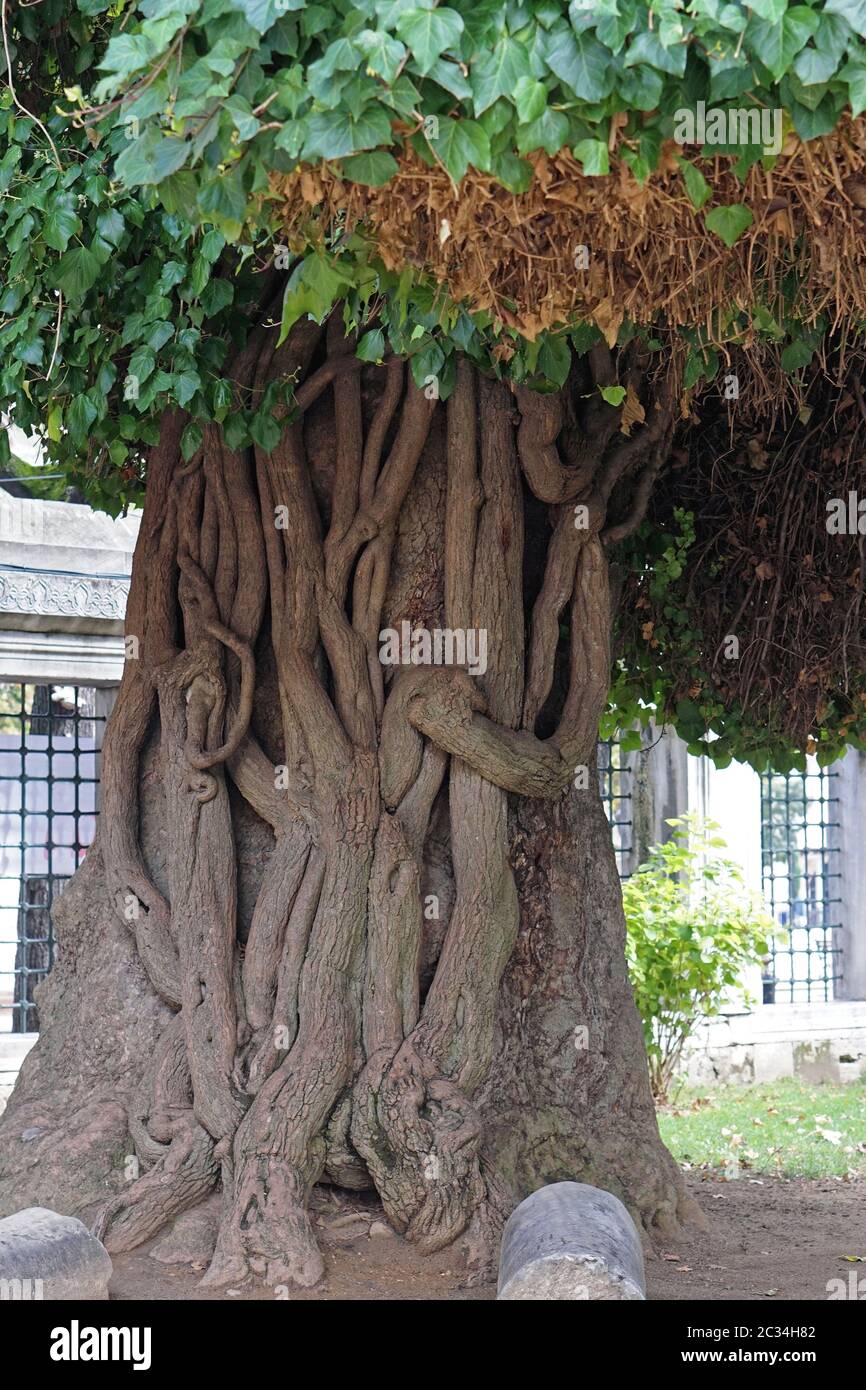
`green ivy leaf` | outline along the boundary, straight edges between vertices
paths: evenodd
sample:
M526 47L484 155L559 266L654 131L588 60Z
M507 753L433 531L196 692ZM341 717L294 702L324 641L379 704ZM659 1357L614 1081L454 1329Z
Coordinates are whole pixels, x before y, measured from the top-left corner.
M472 90L470 83L463 75L461 68L456 63L441 57L432 67L427 75L428 80L436 83L461 101L471 98ZM413 100L410 106L409 114L416 108L417 103ZM408 81L404 74L397 82L401 83ZM391 93L397 91L396 83Z
M253 441L257 444L267 453L271 453L278 446L282 433L282 428L280 424L271 414L260 412L253 416L249 423L249 431Z
M351 281L322 254L312 254L300 261L291 274L284 295L281 329L278 346L284 341L295 322L305 314L309 314L318 322L322 322L341 292Z
M519 78L511 95L515 105L519 119L522 123L527 123L537 120L544 112L547 102L547 91L544 83L528 75Z
M558 387L564 386L571 366L571 349L567 336L563 335L557 336L546 335L538 355L538 368L545 378Z
M780 23L788 7L788 0L750 0L750 7L753 12L762 19L772 24Z
M388 83L394 82L407 51L404 45L387 33L367 29L355 36L355 42L365 57L368 70L381 77Z
M236 167L230 174L219 174L201 188L198 195L198 207L206 220L212 222L229 242L237 241L242 233L247 201L240 172Z
M100 261L89 248L81 246L65 252L55 268L53 278L54 285L62 291L68 300L81 299L96 282L100 272Z
M748 31L753 49L760 57L761 61L778 81L789 68L795 57L818 28L819 18L813 10L802 4L789 9L778 23L752 23Z
M799 53L793 65L793 72L804 86L820 85L829 81L835 73L838 66L838 55L821 50L817 47L806 47Z
M201 255L209 262L213 263L218 259L226 244L224 236L215 229L209 229L202 238L200 249Z
M691 389L705 374L705 359L701 352L691 350L688 354L686 359L683 376L683 385L686 390ZM678 715L679 720L683 717Z
M231 383L223 379L219 379L214 383L212 393L212 403L215 419L219 422L224 420L233 403L233 394Z
M490 160L490 143L487 134L479 123L467 120L459 121L447 117L440 119L438 136L429 141L453 180L458 181L465 175L470 164L481 170L488 169Z
M266 33L274 24L279 16L289 11L302 8L303 0L230 0L230 8L241 12L249 24L260 34ZM166 0L170 6L172 0Z
M637 9L633 5L625 4L620 12L616 7L610 12L600 13L600 6L596 11L597 16L596 31L597 38L615 55L620 52L628 35L633 31L637 24Z
M424 389L435 383L438 388L440 375L445 364L445 355L440 346L435 340L429 339L410 357L410 365L414 381L420 389Z
M186 162L192 151L191 144L181 139L171 136L166 136L154 145L150 160L150 170L148 179L142 179L143 183L157 183L177 172Z
M237 411L226 418L223 427L223 435L228 448L232 450L239 450L248 446L251 442L251 438L246 417L242 411Z
M579 99L585 102L600 101L610 94L613 86L613 78L610 68L610 53L591 35L586 33L576 34L566 25L549 33L544 56L550 70L565 83Z
M857 118L866 108L866 65L849 61L840 74L840 79L848 83L848 96L853 116Z
M853 30L862 37L866 37L866 0L826 0L824 10L826 15L837 16L847 21Z
M183 459L187 462L196 454L203 442L203 429L194 422L189 422L182 433L180 446Z
M97 418L97 409L87 395L81 394L74 398L65 412L65 423L76 443L82 443L86 441L91 426Z
M709 199L712 191L703 175L698 168L687 160L683 158L678 161L689 199L696 210L700 210Z
M305 160L343 158L359 150L368 149L392 142L390 117L384 108L377 103L366 108L357 116L346 110L337 110L315 113L308 119L306 139L301 154Z
M705 222L708 229L721 238L728 247L732 247L745 230L753 223L753 213L741 203L713 208L705 217Z
M163 320L158 320L147 327L145 342L157 353L174 335L175 330L170 322Z
M383 331L379 329L375 329L366 333L360 340L357 346L356 355L364 361L380 362L385 354L385 343Z
M16 344L13 355L16 360L34 366L42 366L44 359L44 343L40 337L30 337Z
M563 113L547 107L540 117L526 125L518 127L516 143L519 153L528 154L540 148L550 155L554 155L564 148L569 136L569 121Z
M359 52L355 44L345 37L341 37L328 45L322 58L310 64L307 70L307 83L313 95L325 105L334 107L345 83L345 78L333 81L335 74L357 71L359 63Z
M102 59L98 65L98 69L124 77L128 77L142 67L146 66L154 55L154 45L149 38L141 34L130 34L122 33L111 38Z
M155 352L147 346L141 346L131 356L128 369L129 376L135 378L141 386L154 371L156 361Z
M398 172L398 164L394 157L386 151L377 150L358 154L343 160L342 165L343 174L347 179L367 186L376 187L384 185Z
M463 32L464 22L460 14L449 8L444 7L433 9L413 9L402 11L397 21L397 32L412 52L418 72L423 76L427 74L435 63L446 50L454 50Z
M51 206L42 228L43 239L48 246L59 252L65 252L71 238L81 232L82 224L75 210L76 201L74 193L66 192L59 195Z
M202 292L200 301L207 317L213 317L224 309L232 302L234 295L232 284L227 279L213 278L208 283Z
M96 224L98 235L113 246L118 246L123 235L125 227L124 218L118 210L110 208L99 213Z
M527 191L531 185L533 174L532 166L528 161L521 159L506 150L505 152L491 157L490 171L498 181L510 191L517 194Z
M663 75L652 68L642 65L622 71L617 80L618 91L628 106L636 110L653 111L660 105L664 86Z
M790 373L808 365L814 356L814 347L804 340L795 340L784 348L781 358L783 370Z
M197 372L187 370L172 376L172 385L175 398L180 406L184 407L189 404L195 394L201 388L201 380Z
M530 68L529 55L524 45L507 36L503 36L489 52L481 54L472 65L470 78L473 95L475 116L481 116L499 97L511 95L521 80L530 78Z
M573 151L574 157L580 161L582 165L583 173L588 176L605 175L609 173L609 153L606 141L594 139L584 139L575 145Z
M828 92L816 108L810 109L795 101L790 102L790 110L795 130L802 140L812 140L829 133L836 127L844 102L842 95Z
M676 77L682 77L685 73L688 48L686 42L679 42L669 47L664 46L655 32L647 30L637 35L628 48L624 66L630 67L643 63Z
M190 209L195 209L198 190L198 183L195 175L187 171L172 176L159 185L158 194L163 206L168 213L189 215Z

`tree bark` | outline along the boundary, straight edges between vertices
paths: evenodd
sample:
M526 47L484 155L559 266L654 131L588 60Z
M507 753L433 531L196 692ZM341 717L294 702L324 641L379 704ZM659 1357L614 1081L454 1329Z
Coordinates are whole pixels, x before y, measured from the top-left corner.
M138 639L106 735L99 839L56 912L60 959L38 999L43 1031L0 1125L0 1211L39 1201L73 1211L98 1203L93 1226L111 1251L133 1248L220 1185L224 1217L206 1284L236 1283L248 1277L313 1284L324 1270L306 1207L314 1183L376 1189L392 1225L428 1252L464 1237L471 1269L489 1276L502 1223L519 1198L548 1180L589 1180L618 1193L648 1228L667 1231L687 1212L680 1176L658 1138L640 1030L625 970L623 916L614 856L595 778L595 742L610 673L609 546L637 524L673 426L666 400L647 401L647 422L629 439L594 387L612 378L610 355L594 350L555 397L512 390L462 360L448 404L415 387L406 363L361 364L335 315L325 328L302 322L281 349L257 326L231 374L254 405L272 380L294 379L294 402L275 450L231 451L212 425L196 458L181 460L181 416L168 414L149 462L146 506L133 571L126 630ZM382 664L380 633L485 632L487 662Z

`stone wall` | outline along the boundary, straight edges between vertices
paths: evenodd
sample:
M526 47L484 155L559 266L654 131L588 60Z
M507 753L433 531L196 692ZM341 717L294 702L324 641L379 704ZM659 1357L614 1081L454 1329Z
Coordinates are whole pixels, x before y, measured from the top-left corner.
M725 1016L702 1025L685 1056L682 1071L688 1081L697 1085L766 1082L794 1076L808 1083L841 1083L866 1079L866 1001L837 1001L829 1003L768 1005L743 1014Z

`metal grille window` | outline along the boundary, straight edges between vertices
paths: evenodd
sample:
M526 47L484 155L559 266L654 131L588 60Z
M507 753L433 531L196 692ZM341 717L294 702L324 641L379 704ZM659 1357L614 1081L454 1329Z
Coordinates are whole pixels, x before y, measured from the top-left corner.
M810 758L806 773L762 774L762 853L764 893L775 921L785 930L784 941L774 943L772 957L764 973L764 1003L829 1001L834 998L835 984L841 978L839 849L835 842L838 823L838 798L834 793L835 772L821 768Z
M97 712L96 690L69 686L0 684L0 1032L34 1032L40 1027L33 991L52 967L56 951L50 910L62 887L74 873L94 837L98 805L98 760L105 717Z
M633 851L632 790L632 772L619 740L614 738L598 742L598 768L600 792L606 813L610 824L618 871L621 879L629 877L631 856Z

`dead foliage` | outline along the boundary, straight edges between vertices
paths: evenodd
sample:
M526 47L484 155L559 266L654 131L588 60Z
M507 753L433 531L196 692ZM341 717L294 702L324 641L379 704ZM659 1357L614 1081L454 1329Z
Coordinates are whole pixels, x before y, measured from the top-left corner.
M779 396L775 410L725 402L715 390L695 404L654 494L648 519L652 526L669 528L676 507L693 513L696 531L675 601L684 601L695 613L702 635L702 664L708 678L695 684L694 672L682 667L670 703L714 693L729 709L736 703L750 722L773 729L803 751L813 751L813 733L823 725L842 738L866 726L866 535L828 531L828 501L866 495L866 404L859 384L862 362L840 382L816 364L804 377L801 403ZM647 597L646 578L635 573L627 583L621 610L632 641L652 641L654 620L662 620ZM729 633L739 637L739 660L724 659L724 643Z
M533 181L527 192L513 195L489 176L470 169L457 188L443 167L428 167L408 145L399 157L399 172L380 189L346 181L328 164L271 177L271 195L280 205L291 243L333 236L340 228L364 226L389 269L411 264L431 274L456 300L490 312L498 324L534 340L542 331L577 318L595 320L611 345L625 316L640 325L656 322L704 327L709 343L723 344L728 332L720 313L734 305L749 313L756 302L772 306L785 285L794 284L792 308L809 323L824 312L832 325L866 315L866 117L845 121L832 135L806 143L791 135L771 172L756 164L741 183L728 155L698 162L714 193L701 212L690 203L677 162L685 151L672 142L664 147L660 170L641 186L621 160L607 177L586 177L567 149L554 157L535 152ZM730 250L704 223L710 207L746 203L754 222ZM576 269L582 245L590 250L588 269Z

